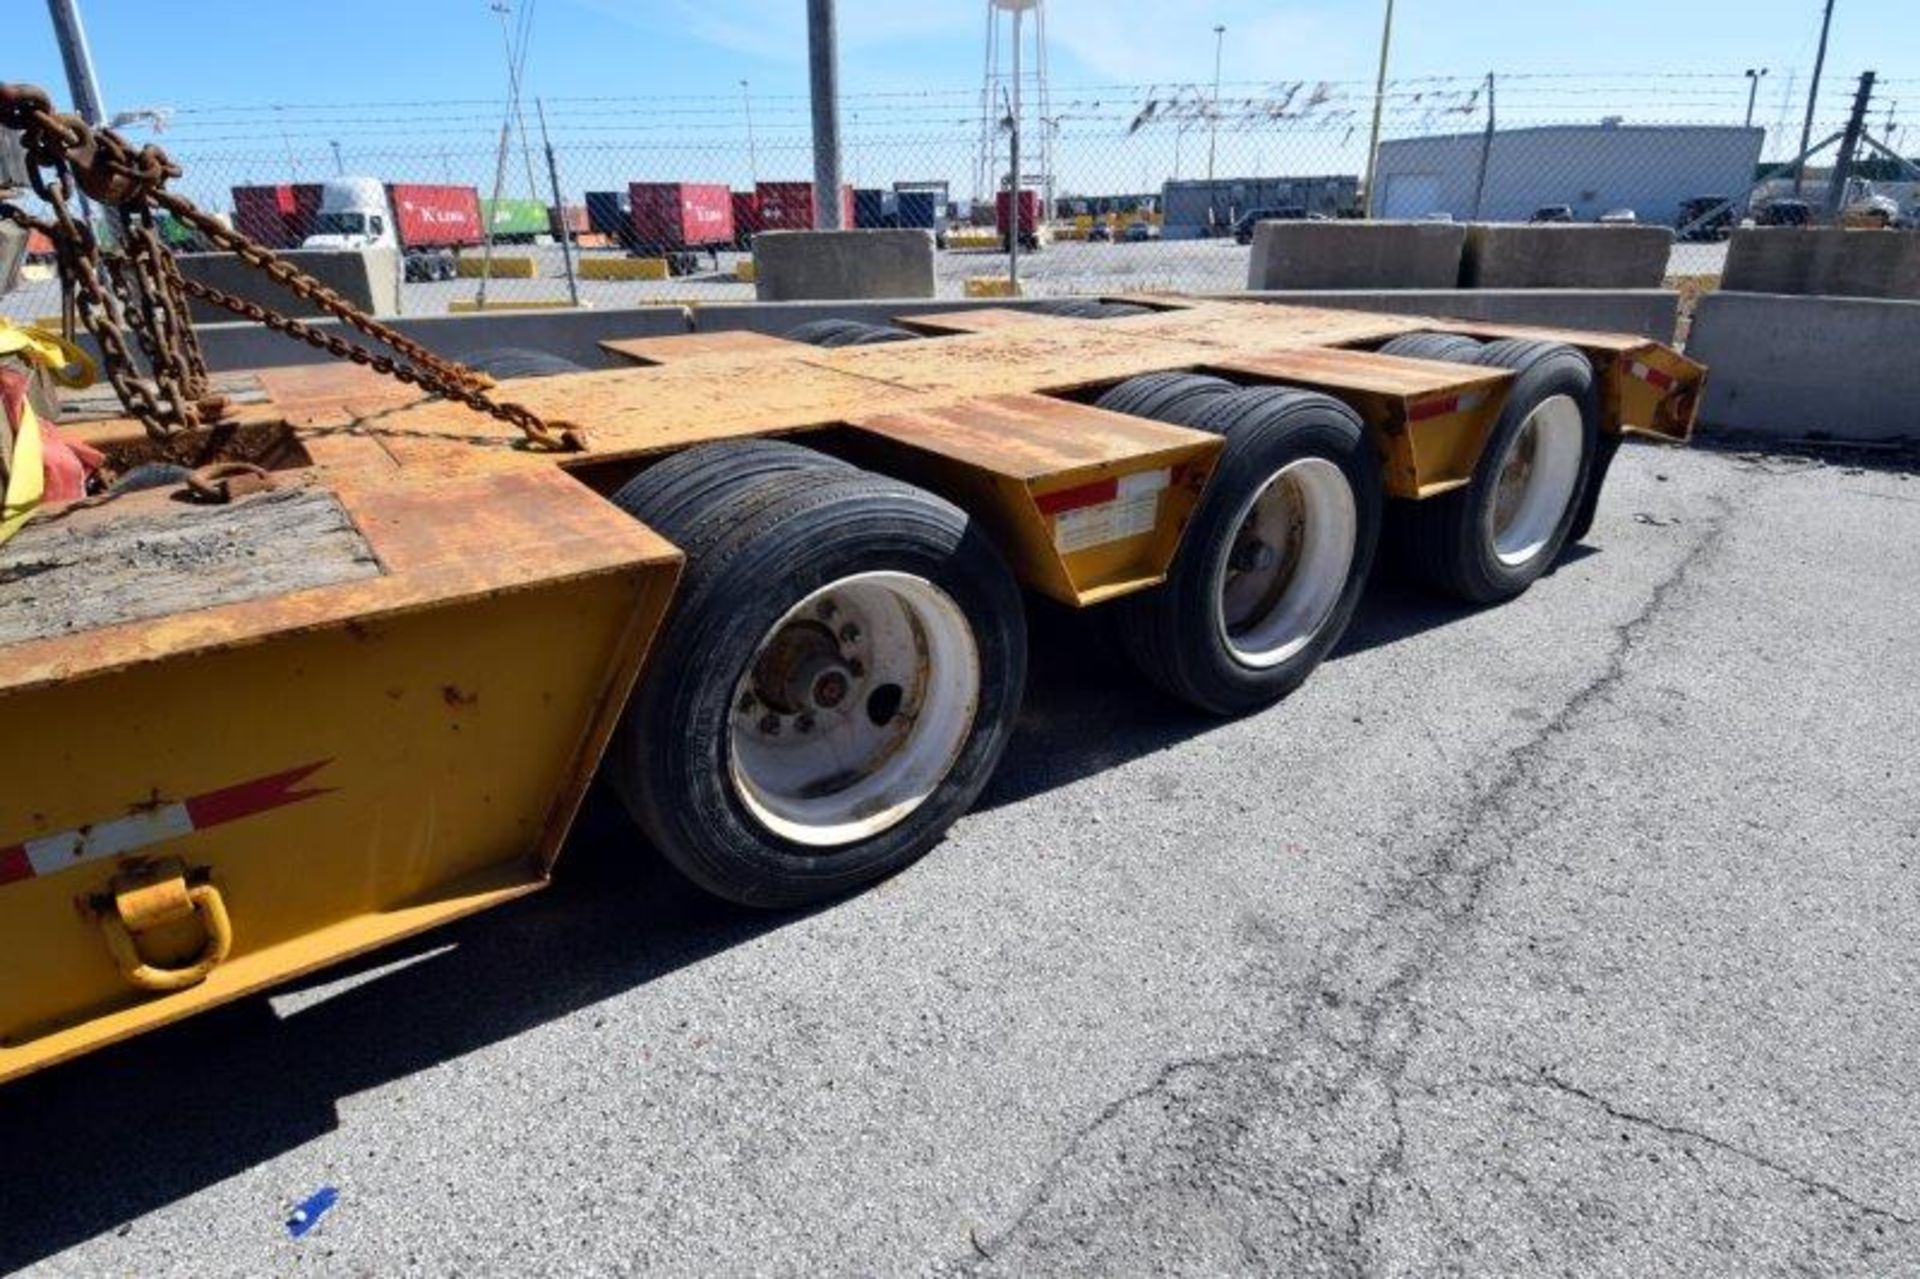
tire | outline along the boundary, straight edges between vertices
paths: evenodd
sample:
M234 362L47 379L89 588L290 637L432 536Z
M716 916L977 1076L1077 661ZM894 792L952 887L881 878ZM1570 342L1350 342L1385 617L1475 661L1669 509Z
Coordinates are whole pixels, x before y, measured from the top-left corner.
M1297 688L1341 638L1364 589L1379 539L1382 500L1379 466L1360 418L1343 403L1323 394L1264 386L1185 401L1182 419L1225 436L1225 449L1187 528L1164 585L1123 599L1113 605L1117 637L1135 668L1166 692L1204 711L1224 717L1268 706ZM1290 531L1282 545L1273 545L1283 526ZM1246 536L1256 524L1265 539ZM1262 553L1268 562L1241 560Z
M1096 401L1097 408L1183 425L1195 425L1207 405L1217 398L1240 390L1236 385L1218 377L1180 372L1168 372L1136 376L1111 388Z
M923 855L977 796L1006 749L1025 677L1026 635L1018 586L992 545L959 509L924 491L882 477L791 472L727 490L670 517L640 509L649 523L678 523L687 560L678 600L607 755L607 776L638 825L667 861L703 890L745 906L783 908L825 901L897 871ZM873 642L871 678L881 678L904 653L931 669L917 693L902 694L900 681L861 691L869 673L846 649L864 638ZM908 721L907 733L858 770L845 762L862 751L845 745L865 719L876 728ZM825 652L775 662L767 646L774 636L798 635L817 646L825 633ZM837 704L789 700L796 673L819 699L834 677L842 680ZM812 763L831 757L825 773L810 773L806 748L782 757L782 742L800 743L802 733L820 734ZM828 629L835 618L872 617L870 638ZM899 705L902 695L920 699L911 714Z
M693 523L701 513L726 504L731 495L752 488L773 477L785 475L810 475L822 478L844 478L862 474L851 465L814 450L780 440L748 439L702 445L676 453L631 479L611 497L618 507L682 546L693 534Z
M1378 348L1378 353L1413 358L1465 364L1475 363L1484 346L1480 341L1462 335L1432 332L1419 332L1400 335L1390 340Z
M481 349L455 358L469 367L497 378L523 378L587 372L587 367L549 353L529 348L498 347Z
M844 344L851 346L862 346L916 340L917 335L905 329L887 325L862 325L864 331Z
M835 347L850 344L868 327L860 322L845 319L827 318L802 323L784 334L789 339L825 347Z
M1487 344L1473 363L1512 370L1517 375L1468 485L1440 496L1401 505L1403 567L1421 583L1471 603L1488 604L1516 597L1552 565L1577 522L1597 451L1599 411L1593 368L1584 355L1572 346L1526 339L1506 339ZM1495 532L1502 472L1524 433L1537 426L1533 449L1550 448L1525 471L1516 506L1509 511L1504 532Z

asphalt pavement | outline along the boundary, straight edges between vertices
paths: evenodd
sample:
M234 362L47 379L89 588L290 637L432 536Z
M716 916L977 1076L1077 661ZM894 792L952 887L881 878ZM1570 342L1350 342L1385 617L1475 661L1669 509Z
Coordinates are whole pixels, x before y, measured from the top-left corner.
M808 915L753 915L706 903L662 871L597 796L552 891L268 999L263 997L0 1089L0 1269L71 1275L575 1273L769 1274L1888 1274L1920 1272L1920 1115L1912 1095L1920 1044L1920 783L1912 766L1920 703L1920 482L1900 470L1634 446L1624 452L1592 535L1526 596L1500 609L1465 610L1382 581L1337 656L1281 707L1224 724L1183 713L1105 662L1077 619L1041 613L1029 709L989 795L925 861L873 891ZM339 1199L304 1239L289 1237L286 1213L324 1186Z

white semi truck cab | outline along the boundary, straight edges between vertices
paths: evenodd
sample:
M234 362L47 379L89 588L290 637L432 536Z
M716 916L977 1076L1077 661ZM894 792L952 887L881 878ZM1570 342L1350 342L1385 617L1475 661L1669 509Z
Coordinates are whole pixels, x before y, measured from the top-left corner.
M390 248L401 253L406 279L417 281L450 280L457 276L457 262L448 243L418 243L419 236L409 237L394 207L388 186L371 177L341 177L323 183L320 207L314 219L314 232L301 241L303 249L349 251Z

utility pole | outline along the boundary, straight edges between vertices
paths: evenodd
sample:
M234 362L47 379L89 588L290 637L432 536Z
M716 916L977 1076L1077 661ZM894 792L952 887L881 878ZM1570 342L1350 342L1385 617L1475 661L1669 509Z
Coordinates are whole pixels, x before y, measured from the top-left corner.
M1763 67L1756 69L1750 68L1745 71L1745 76L1750 80L1749 98L1746 110L1745 127L1752 128L1756 100L1760 79L1768 74L1768 68Z
M1370 133L1366 177L1366 197L1363 212L1367 218L1373 218L1376 210L1377 171L1385 87L1389 60L1394 0L1386 0L1376 83L1376 88Z
M543 144L560 244L571 304L577 308L580 302L572 249L573 231L567 219L555 154L545 120L543 100L536 98L537 117Z
M1826 0L1803 126L1800 150L1803 158L1796 167L1794 179L1794 194L1797 198L1802 192L1805 176L1805 155L1808 150L1811 132L1834 6L1834 0Z
M838 75L835 0L807 0L811 106L814 155L814 228L834 231L845 229L841 199L841 167L837 80Z
M74 109L89 125L99 126L105 123L106 115L85 31L75 0L48 0L50 14L61 53Z
M1476 180L1472 219L1479 222L1483 213L1483 201L1492 145L1494 140L1496 123L1495 106L1495 74L1490 70L1486 80L1487 106L1487 118Z
M1209 210L1214 200L1213 184L1215 176L1215 159L1218 123L1218 106L1220 94L1224 25L1216 24L1213 29L1216 39L1216 54L1212 94L1208 114L1210 127L1207 170Z
M1849 175L1865 126L1866 116L1876 75L1873 70L1862 73L1846 128L1842 137L1828 187L1825 212L1830 220L1838 218L1844 206Z
M336 176L344 175L344 169L341 146L338 140L331 140L329 144L336 169Z
M757 155L753 122L751 111L751 102L749 81L743 77L739 82L742 91L749 156L750 178L756 187L758 183L757 170Z

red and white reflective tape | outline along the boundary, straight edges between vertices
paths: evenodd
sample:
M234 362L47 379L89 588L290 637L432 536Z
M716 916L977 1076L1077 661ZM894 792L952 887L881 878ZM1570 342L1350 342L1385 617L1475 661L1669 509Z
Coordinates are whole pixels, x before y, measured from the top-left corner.
M125 854L168 840L329 793L329 788L294 790L295 786L332 761L325 760L196 795L183 800L158 803L110 819L0 847L0 885L55 873L75 866Z
M1410 423L1477 409L1486 399L1485 391L1470 391L1420 401L1409 406L1406 417Z
M1670 390L1675 384L1676 380L1672 375L1638 360L1628 362L1628 373L1638 380L1644 381L1662 391Z

